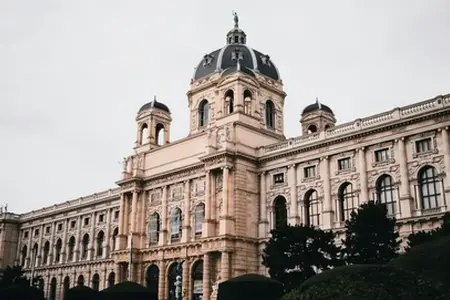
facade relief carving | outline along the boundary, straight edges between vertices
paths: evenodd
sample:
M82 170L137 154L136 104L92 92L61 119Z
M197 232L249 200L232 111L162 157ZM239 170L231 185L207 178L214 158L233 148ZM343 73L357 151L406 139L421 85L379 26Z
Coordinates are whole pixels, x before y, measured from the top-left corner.
M445 174L445 165L444 158L441 154L441 156L427 157L421 157L421 158L414 161L408 163L408 169L409 177L413 180L417 180L417 176L420 169L425 166L428 165L435 167L436 167L437 172L442 175Z
M398 165L393 165L391 166L385 166L369 171L367 176L368 186L369 189L373 189L376 187L376 183L379 177L385 174L391 176L393 180L394 183L397 184L401 181L400 174L400 166Z
M337 195L339 187L344 183L347 182L351 183L353 186L353 190L355 191L359 191L360 189L360 184L359 180L360 176L359 173L353 173L355 174L350 174L345 176L341 176L334 178L330 180L331 184L331 194L333 195Z

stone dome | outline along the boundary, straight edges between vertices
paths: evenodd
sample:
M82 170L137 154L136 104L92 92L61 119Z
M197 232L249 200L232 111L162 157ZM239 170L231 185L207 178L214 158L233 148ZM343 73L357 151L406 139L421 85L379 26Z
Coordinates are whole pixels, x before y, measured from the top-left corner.
M323 111L329 113L334 116L334 114L330 107L319 102L317 98L316 101L316 102L305 107L302 113L302 115L310 113L316 111Z
M196 68L194 73L193 80L197 80L209 75L217 73L224 75L227 75L236 72L242 72L254 77L257 74L262 74L274 80L280 80L280 76L278 70L269 55L253 49L246 45L246 35L244 31L239 28L237 15L235 13L235 25L233 29L228 32L225 46L205 55Z
M170 111L168 107L164 104L156 100L156 95L152 101L145 104L139 109L138 114L139 114L147 110L153 109L154 108L159 109L168 113L170 113Z

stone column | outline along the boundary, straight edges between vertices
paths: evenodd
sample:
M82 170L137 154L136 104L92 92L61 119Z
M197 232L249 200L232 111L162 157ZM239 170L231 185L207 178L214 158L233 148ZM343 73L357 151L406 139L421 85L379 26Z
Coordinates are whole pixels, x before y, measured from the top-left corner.
M17 265L20 265L21 261L21 251L23 246L22 242L24 230L21 230L19 231L18 246L16 250L16 260L15 260ZM38 246L38 254L40 250L40 249Z
M34 229L32 226L30 229L29 236L26 259L24 261L24 268L27 268L31 266L31 262L32 244L32 237L34 234ZM41 234L41 231L40 232Z
M135 233L136 231L137 205L138 196L138 192L137 191L133 191L132 195L131 214L131 227L130 229L132 233Z
M93 260L95 256L95 249L96 241L97 237L95 233L96 220L95 217L96 217L95 213L92 213L90 219L91 219L90 226L90 237L88 247L88 255L87 259L89 260Z
M115 266L115 284L117 284L121 282L121 272L122 270L121 265L120 263L116 263Z
M259 237L261 238L265 238L267 234L267 230L268 222L267 214L266 193L266 172L264 171L260 173L260 202L259 206L260 210L259 223Z
M160 233L159 244L160 246L168 244L167 243L167 236L168 234L167 221L168 216L167 215L167 186L162 187L162 202L161 223L161 228Z
M324 191L323 200L323 204L322 215L323 213L322 222L322 226L327 229L332 228L334 221L334 213L331 198L330 172L329 164L329 160L328 156L321 158L321 176L323 179L323 185Z
M296 225L298 222L299 213L298 215L297 195L297 181L296 166L297 165L293 164L288 166L288 182L290 190L290 209L289 224L292 225Z
M55 263L54 257L56 256L54 255L55 249L55 243L54 239L55 229L56 227L54 222L51 222L50 228L51 232L50 239L50 246L49 255L48 259L49 265Z
M118 229L119 227L118 234L118 235L122 235L124 232L124 226L125 202L125 195L122 193L121 192L120 199L120 205L119 212L120 210L119 217L119 224Z
M209 253L205 253L203 256L203 298L206 299L210 299L210 280L211 282L210 275L210 255Z
M226 234L228 233L230 228L229 221L229 171L229 167L224 165L223 170L223 175L222 196L222 210L220 220L220 227L219 232L221 235Z
M446 174L444 182L444 189L449 192L450 192L450 148L448 132L448 127L444 127L441 131L442 140L444 156L444 164L446 172ZM449 199L447 194L445 199Z
M202 236L205 237L209 237L213 235L214 224L213 223L211 211L212 211L212 202L213 204L211 197L211 177L212 179L211 173L208 169L206 172L205 181L205 213L203 226L202 231Z
M190 240L191 234L190 213L191 208L190 201L190 180L186 180L185 182L184 180L184 209L183 214L184 212L183 221L183 222L182 242L187 242Z
M80 254L81 238L81 225L82 221L81 216L82 215L78 216L77 224L76 239L74 249L73 262L75 262L79 260L80 258Z
M102 258L106 258L109 257L110 247L111 224L111 210L112 209L108 208L106 218L106 231L103 243L103 253Z
M166 294L166 266L164 261L160 261L159 266L159 270L158 295L158 299L161 300L165 300Z
M123 192L120 197L120 205L119 222L119 226L118 235L116 238L116 249L114 250L121 250L125 248L126 244L126 240L128 231L127 227L128 225L127 221L128 217L127 218L128 213L127 202L127 196Z
M43 234L44 226L42 225L41 224L39 233L38 248L38 253L37 262L37 266L39 266L46 263L41 261L42 257L42 250Z
M68 236L67 238L68 233L69 219L66 219L63 224L63 228L64 232L62 240L62 244L60 258L60 263L64 263L66 262L66 258L67 242Z
M221 252L221 280L224 281L228 280L230 276L230 253L225 251Z
M407 154L405 144L405 138L403 137L397 140L398 150L398 154L397 156L399 161L400 169L400 196L401 218L411 217L411 203L410 186L408 170L407 161Z
M189 299L189 295L192 293L189 293L189 287L193 285L190 283L190 279L191 279L189 275L190 265L190 260L189 260L186 258L183 264L182 271L182 295L185 295L181 298L185 299Z
M363 148L358 149L358 157L360 176L360 204L368 202L370 200L376 200L374 199L369 199L368 187L367 174L366 155L364 146Z

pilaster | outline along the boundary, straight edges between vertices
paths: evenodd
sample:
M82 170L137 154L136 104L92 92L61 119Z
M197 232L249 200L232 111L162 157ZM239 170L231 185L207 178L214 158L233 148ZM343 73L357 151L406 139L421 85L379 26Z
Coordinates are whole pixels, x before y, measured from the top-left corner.
M290 192L290 206L289 213L290 211L289 220L289 224L293 226L297 224L298 224L298 217L299 219L297 200L297 181L296 166L297 165L293 164L288 166L288 181Z
M334 223L334 212L331 199L330 171L329 164L329 158L330 157L326 156L321 158L321 175L323 179L323 184L324 196L323 194L322 224L321 224L323 228L332 228L332 224Z
M363 147L359 149L358 150L358 165L360 173L360 204L368 202L370 200L369 197L368 189L367 172L366 155L365 148Z
M159 244L160 246L168 244L167 243L168 229L167 227L168 223L167 208L168 210L167 204L168 206L167 199L167 186L162 187L162 203L161 224L161 228L160 233Z
M267 230L268 222L267 216L266 195L266 172L264 171L260 173L260 200L259 207L260 211L259 222L259 238L265 238L267 234Z
M186 180L185 182L184 180L184 209L183 214L184 212L183 220L182 241L183 242L189 242L190 240L191 234L190 213L191 209L190 196L190 180Z
M407 154L405 144L406 142L404 136L396 141L397 143L397 149L398 151L396 156L398 157L400 168L400 197L401 217L404 218L410 217L412 212L410 188L410 184L408 172L407 161Z

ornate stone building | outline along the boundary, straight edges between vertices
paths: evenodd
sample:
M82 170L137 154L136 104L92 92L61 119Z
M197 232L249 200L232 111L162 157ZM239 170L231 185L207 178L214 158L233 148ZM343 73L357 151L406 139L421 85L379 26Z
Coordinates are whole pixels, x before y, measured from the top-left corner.
M171 114L168 107L155 99L141 107L136 118L136 142L133 153L124 160L123 173L115 188L20 215L4 212L0 216L0 267L15 263L23 265L30 276L40 276L40 284L49 299L61 299L64 290L77 284L84 284L99 290L126 279L147 285L159 293L159 299L174 299L175 277L180 276L184 299L213 298L217 282L250 272L266 273L261 263L261 252L272 228L287 223L292 224L305 223L342 232L344 221L358 205L371 199L386 203L390 214L398 219L398 230L403 237L413 231L435 227L441 215L447 210L446 201L450 192L450 151L448 129L450 122L450 95L441 96L343 124L337 124L336 117L329 107L317 101L306 107L301 114L301 136L285 139L283 126L285 94L279 72L269 56L247 46L245 33L240 29L236 19L234 28L227 34L225 46L204 56L196 68L187 96L190 114L189 135L181 140L170 141Z

